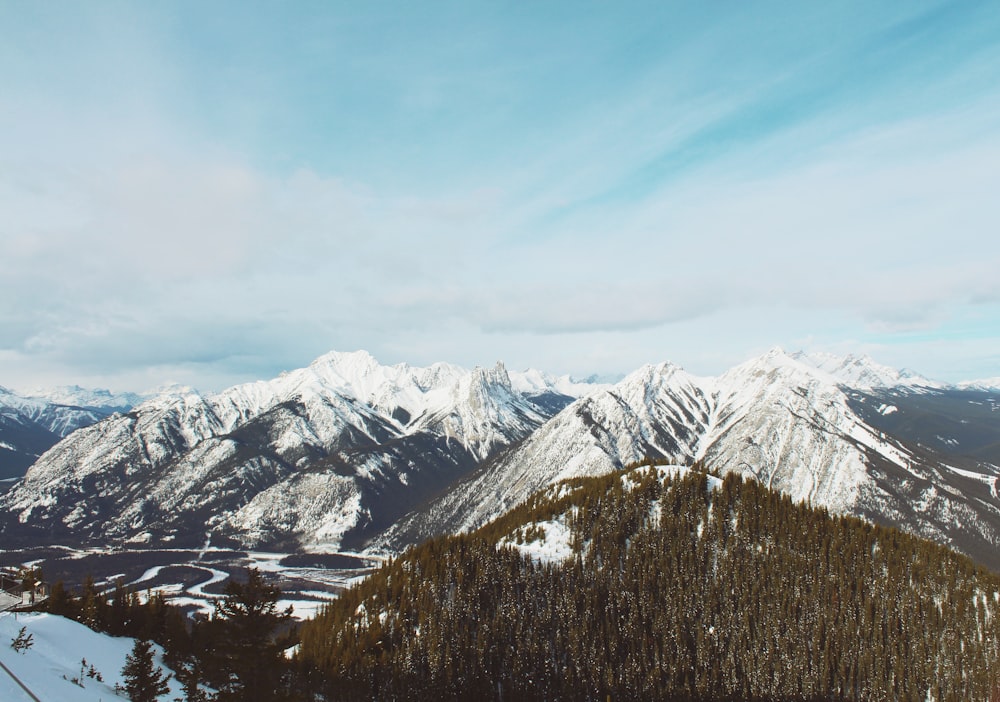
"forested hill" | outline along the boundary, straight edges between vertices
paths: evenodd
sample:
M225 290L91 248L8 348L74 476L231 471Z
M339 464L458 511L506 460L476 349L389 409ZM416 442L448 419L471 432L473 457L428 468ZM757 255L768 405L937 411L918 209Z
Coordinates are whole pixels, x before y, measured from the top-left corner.
M986 700L999 677L1000 579L963 556L918 538L807 506L732 474L724 480L679 468L643 467L559 484L472 534L435 539L412 549L345 594L302 630L301 658L327 672L337 699L731 699Z

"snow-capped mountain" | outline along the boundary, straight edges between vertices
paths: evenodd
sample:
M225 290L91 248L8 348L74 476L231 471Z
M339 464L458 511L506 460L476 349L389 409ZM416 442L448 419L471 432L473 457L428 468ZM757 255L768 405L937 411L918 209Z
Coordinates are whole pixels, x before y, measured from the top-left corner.
M601 474L647 458L688 465L698 461L721 474L736 470L803 501L901 527L963 550L995 566L1000 564L996 549L1000 541L1000 505L995 488L1000 469L994 464L937 455L915 442L901 440L866 422L855 408L866 399L870 406L886 406L875 397L847 388L843 379L776 349L714 378L697 378L670 364L643 367L609 390L574 402L496 463L391 528L374 547L390 551L434 533L467 530L489 521L536 491L565 478ZM860 386L870 388L876 377L887 377L880 367L865 368L863 358L832 366L851 369Z
M524 371L513 371L509 373L512 386L520 393L531 396L554 392L575 399L602 391L611 387L614 383L602 381L598 376L593 376L585 380L579 380L568 375L556 376L534 369L529 369Z
M132 394L115 395L105 390L88 390L76 386L39 391L23 396L0 386L0 479L18 478L43 453L61 439L77 429L94 423L117 411L127 410L140 397Z
M24 393L25 397L58 405L106 410L110 413L117 411L127 411L147 398L147 395L130 392L114 393L106 389L99 389L85 388L78 385L70 385L47 388L38 388Z
M22 396L0 386L0 411L9 416L16 415L43 428L56 436L63 437L80 427L95 422L107 415L96 408L77 405L67 405L56 403L40 398Z
M946 388L948 384L926 378L908 369L897 369L877 363L868 356L851 354L844 356L820 352L794 352L790 357L827 374L837 382L852 388L862 390L870 390L880 388L937 389Z
M556 415L519 446L471 479L445 494L423 511L409 516L391 529L377 544L391 551L439 533L468 530L501 514L541 488L564 478L605 473L649 456L667 457L670 462L689 463L696 457L698 438L709 423L709 399L703 391L700 380L669 363L640 368L611 389L581 398Z
M504 366L469 371L445 363L418 369L405 364L382 366L366 352L327 354L302 369L207 396L188 389L161 395L74 434L43 455L14 489L0 500L8 533L31 535L38 527L71 538L204 541L206 532L218 539L232 538L240 544L285 543L315 547L336 547L382 529L504 447L525 438L553 412L514 390Z
M997 394L939 386L914 374L894 371L863 357L810 357L774 350L715 377L697 377L670 363L644 366L614 385L583 384L533 371L509 374L504 367L465 369L441 362L425 368L381 365L366 352L326 354L307 367L208 396L180 387L74 433L43 455L21 483L0 499L0 523L7 538L198 544L205 542L315 549L364 548L391 553L429 535L474 528L561 478L599 474L649 458L688 466L698 461L721 473L740 471L800 500L900 527L962 549L989 564L1000 567L1000 503L996 490L1000 462Z
M1000 390L1000 376L996 377L967 381L963 381L957 384L957 388L971 390Z

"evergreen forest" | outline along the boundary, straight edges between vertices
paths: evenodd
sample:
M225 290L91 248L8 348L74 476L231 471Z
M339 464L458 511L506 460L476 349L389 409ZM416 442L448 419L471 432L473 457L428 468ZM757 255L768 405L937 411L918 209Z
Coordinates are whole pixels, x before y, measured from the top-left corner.
M804 505L732 473L722 481L701 471L675 476L654 467L635 467L607 476L569 481L539 494L500 519L471 534L434 539L407 552L340 597L301 629L301 662L321 671L330 699L687 700L986 700L998 676L1000 579L963 556L913 536ZM543 537L555 521L569 528L571 556L554 560L525 555L523 546Z

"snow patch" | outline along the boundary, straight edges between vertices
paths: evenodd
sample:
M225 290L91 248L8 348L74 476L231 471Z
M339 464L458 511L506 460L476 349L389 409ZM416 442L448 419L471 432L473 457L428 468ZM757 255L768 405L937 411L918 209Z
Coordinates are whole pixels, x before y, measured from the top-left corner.
M498 542L498 547L513 547L522 554L541 564L561 564L572 558L574 554L571 544L572 535L569 528L563 523L557 520L544 521L530 525L542 533L529 542L517 543L512 537L507 537Z

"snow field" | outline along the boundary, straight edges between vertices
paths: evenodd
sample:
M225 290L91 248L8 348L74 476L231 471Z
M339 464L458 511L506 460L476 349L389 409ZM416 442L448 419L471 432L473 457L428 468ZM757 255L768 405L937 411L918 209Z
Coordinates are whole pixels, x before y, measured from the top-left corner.
M123 695L115 695L115 683L124 684L120 671L134 644L134 638L114 637L92 631L82 624L54 615L39 613L12 615L0 615L0 660L41 700L56 702L96 702L128 699ZM0 699L4 702L29 702L30 698L6 673L0 670ZM33 645L23 653L16 653L9 646L23 625L33 637ZM70 681L80 676L82 658L102 675L103 683L84 675L82 687ZM181 695L181 687L171 678L168 700ZM162 649L154 644L155 662L169 673L162 661Z

